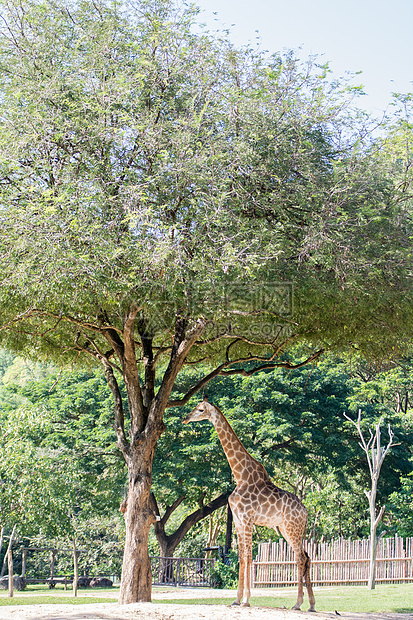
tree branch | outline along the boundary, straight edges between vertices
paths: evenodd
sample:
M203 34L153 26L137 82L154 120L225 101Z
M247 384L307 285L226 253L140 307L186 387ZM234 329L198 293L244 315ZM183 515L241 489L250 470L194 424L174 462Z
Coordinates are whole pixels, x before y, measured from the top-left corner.
M226 505L228 498L232 491L226 491L209 503L201 507L186 518L176 532L177 533L184 532L184 534L196 523L206 517L217 509L225 505Z
M207 320L200 317L188 332L186 333L187 324L185 319L177 319L174 340L169 363L164 375L162 383L154 400L154 404L151 408L153 417L157 412L163 412L168 405L168 400L178 374L190 350L204 330L207 324Z
M143 361L145 372L143 396L144 400L144 405L148 409L155 395L155 364L153 350L153 337L147 330L144 321L141 321L138 327L142 345L143 353Z
M124 342L118 344L119 354L122 365L124 379L127 386L130 420L130 431L133 441L143 430L147 420L147 409L144 404L139 378L135 347L135 340L134 336L136 317L140 309L133 304L124 318L123 333ZM117 339L114 338L114 346L116 352Z
M118 384L112 368L105 358L102 358L105 374L108 384L112 392L114 400L115 422L115 428L119 447L124 455L126 460L128 460L130 456L130 445L126 437L124 425L124 419L123 404L119 386Z
M191 527L214 512L214 511L227 504L228 497L232 491L226 491L209 503L201 507L186 517L177 529L171 535L166 535L163 529L163 544L169 548L169 552L172 553L177 546L182 540ZM163 518L161 520L162 523Z
M319 358L325 349L320 349L304 361L297 364L293 364L289 362L279 362L269 361L254 368L247 371L243 368L227 370L224 369L234 364L238 364L253 361L257 361L257 357L242 358L231 361L227 361L221 364L195 384L189 388L188 392L180 399L169 400L166 407L176 407L185 405L195 393L196 393L203 387L213 378L220 375L225 376L237 375L250 376L265 369L273 369L280 367L290 369L296 369L314 361Z
M183 502L186 497L186 494L180 496L175 500L171 506L167 506L165 510L164 514L160 520L160 521L155 524L155 532L160 525L163 529L170 517L173 513L179 506ZM151 501L156 509L156 514L160 514L159 508L154 494L155 493L151 492Z
M172 407L181 406L187 403L194 394L196 393L213 378L221 374L221 370L228 364L224 363L219 366L191 387L182 399L176 399L168 401L167 408Z
M385 510L385 506L382 506L375 520L374 525L376 527L382 518Z

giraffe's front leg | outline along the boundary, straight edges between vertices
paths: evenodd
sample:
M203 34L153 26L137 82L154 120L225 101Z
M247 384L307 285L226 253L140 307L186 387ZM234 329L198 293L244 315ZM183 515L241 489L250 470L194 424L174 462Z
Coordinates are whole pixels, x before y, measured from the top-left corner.
M233 502L229 502L234 515L234 522L236 529L238 541L239 563L239 575L237 596L232 605L241 605L241 600L243 606L245 603L245 595L244 588L246 573L246 561L248 549L246 543L246 538L245 533L246 527L243 519L238 516L237 506ZM230 496L229 500L233 499Z
M244 577L245 571L244 567L245 561L244 528L242 520L239 516L239 512L238 505L239 499L235 490L228 498L228 503L231 509L237 534L238 543L239 565L239 574L237 596L232 605L240 605L242 599L244 586Z
M237 528L238 541L239 561L239 576L238 585L237 596L235 600L231 605L240 605L243 596L244 588L245 564L245 547L243 537L240 533Z
M243 556L239 550L239 578L238 585L237 596L235 600L231 605L236 606L240 605L243 596L244 584L244 566L245 564Z
M251 593L251 576L252 554L252 539L253 527L251 522L245 526L244 533L244 546L245 551L244 572L244 590L243 597L241 605L248 607L250 606L249 600Z

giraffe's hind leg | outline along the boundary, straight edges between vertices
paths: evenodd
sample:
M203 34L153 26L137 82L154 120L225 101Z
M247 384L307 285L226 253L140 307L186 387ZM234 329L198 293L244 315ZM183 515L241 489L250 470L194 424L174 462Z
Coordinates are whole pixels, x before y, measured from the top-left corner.
M303 553L302 549L298 549L294 548L295 557L298 570L298 588L297 601L295 605L291 608L295 610L300 610L301 606L303 602L304 595L303 594L303 582L305 566L305 557Z
M307 553L304 551L306 558L306 562L305 566L304 575L306 586L308 597L309 597L310 607L308 611L315 612L315 601L310 574L310 569L311 561Z
M304 596L303 588L305 579L310 605L309 611L315 611L315 600L310 577L310 559L308 555L304 550L302 544L302 535L297 537L297 532L289 531L289 527L285 525L279 528L283 536L292 548L293 548L298 571L298 586L297 601L292 609L296 610L300 610L303 602Z

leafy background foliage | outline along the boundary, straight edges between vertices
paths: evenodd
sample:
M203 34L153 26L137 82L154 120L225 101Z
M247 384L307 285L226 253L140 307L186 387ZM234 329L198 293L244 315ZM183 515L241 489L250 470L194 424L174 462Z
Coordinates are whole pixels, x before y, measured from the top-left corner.
M319 540L338 536L357 537L368 535L367 505L363 490L369 486L369 475L353 428L343 417L344 410L355 416L361 406L365 428L371 427L381 415L391 423L398 444L390 452L384 463L379 486L379 504L386 504L385 530L413 536L410 514L412 469L412 415L409 403L413 381L410 362L379 370L359 360L347 360L327 356L315 366L292 370L281 369L247 377L215 378L208 388L208 398L221 408L251 454L263 463L275 483L302 496L310 515L307 535ZM61 372L49 366L37 365L2 351L1 424L2 435L0 489L2 523L10 530L17 521L20 541L41 546L67 547L71 538L76 535L79 548L87 550L81 557L82 566L94 573L116 574L120 570L124 524L119 505L124 495L126 472L119 451L115 448L110 393L104 380L97 371ZM167 409L166 430L159 442L154 463L154 492L162 511L183 494L184 500L167 523L167 530L172 533L201 500L205 503L234 486L229 467L213 427L207 423L183 426L181 422L185 412L180 408ZM213 515L192 528L176 551L176 555L203 556ZM198 378L199 368L181 375L176 387L177 395ZM49 556L29 557L28 570L41 572L49 561ZM224 544L226 516L222 511L216 515L220 524L217 544ZM274 531L256 527L255 542L275 537ZM59 570L70 570L70 554L58 556ZM151 554L159 553L156 539L153 533L150 539ZM200 399L196 395L186 407L190 408Z

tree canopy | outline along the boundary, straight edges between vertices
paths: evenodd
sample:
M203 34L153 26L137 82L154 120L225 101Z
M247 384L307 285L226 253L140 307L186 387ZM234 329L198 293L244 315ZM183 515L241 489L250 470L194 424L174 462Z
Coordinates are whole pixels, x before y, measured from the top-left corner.
M351 110L352 90L344 83L330 81L328 68L312 60L302 62L291 53L270 55L250 48L237 49L225 39L194 31L197 8L176 6L172 0L98 1L12 0L1 3L0 44L0 289L1 339L8 348L59 362L100 363L113 393L117 439L129 469L127 532L121 600L127 602L150 599L150 571L145 540L154 516L148 504L154 451L165 426L164 409L183 404L215 375L252 374L260 369L292 365L280 356L284 349L301 338L311 345L304 363L316 359L325 347L352 347L373 357L399 356L405 349L411 334L412 314L410 206L411 182L410 152L404 139L412 129L404 119L395 119L378 139L369 132L367 119ZM178 400L169 398L183 364L202 361L212 363L205 375ZM127 406L118 379L124 379Z
M158 353L174 326L177 315L208 318L227 332L229 311L232 334L280 345L292 331L274 327L293 317L292 332L343 345L349 341L369 349L380 338L384 353L402 332L389 318L397 316L402 325L408 318L409 213L404 199L411 184L397 162L404 188L393 179L394 163L369 136L364 123L344 109L348 86L329 82L327 69L313 61L301 62L291 54L267 57L248 48L237 50L229 43L190 32L196 10L178 11L170 0L141 1L134 4L27 2L5 3L1 31L1 110L3 122L0 136L2 211L2 315L9 345L75 356L82 352L98 355L109 329L119 330L130 308L158 340ZM266 312L264 330L241 317L243 311ZM287 287L294 282L294 314Z

